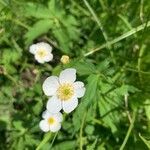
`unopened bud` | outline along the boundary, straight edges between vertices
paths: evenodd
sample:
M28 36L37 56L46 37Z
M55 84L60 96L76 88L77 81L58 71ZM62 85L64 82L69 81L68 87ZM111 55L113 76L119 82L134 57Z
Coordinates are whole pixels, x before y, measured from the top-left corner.
M69 57L70 56L64 55L63 55L60 60L63 64L68 64L70 62Z

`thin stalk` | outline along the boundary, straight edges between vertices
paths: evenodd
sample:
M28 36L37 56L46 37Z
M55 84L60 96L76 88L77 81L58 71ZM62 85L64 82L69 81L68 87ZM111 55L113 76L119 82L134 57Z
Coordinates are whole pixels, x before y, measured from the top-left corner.
M126 19L123 15L119 14L118 16L124 23L129 30L132 30L132 26L131 25L128 21L127 18Z
M127 115L130 123L132 122L131 116L129 111L128 108L128 94L125 94L124 97L125 104L126 112Z
M120 36L109 42L109 45L112 45L130 36L144 29L146 28L144 27L149 27L150 25L150 21L146 22L148 23L143 23L143 24L135 28L134 28L131 30ZM101 50L102 49L106 48L107 46L107 44L102 44L100 47L90 50L91 51L83 55L86 57L93 54L94 53Z
M119 150L123 150L127 142L131 132L134 126L135 119L136 113L137 112L133 112L132 122L131 123L128 130L124 140Z
M85 4L89 10L92 15L93 15L94 19L98 25L100 29L101 30L103 35L106 42L107 44L108 38L108 37L104 30L102 25L99 19L94 11L90 5L87 1L88 0L83 0Z
M144 53L144 51L146 47L146 45L142 45L139 52L138 62L137 67L139 74L139 78L141 83L142 83L142 79L141 72L139 71L141 71L142 57Z
M30 27L19 20L12 18L8 17L10 18L5 18L7 17L4 18L3 16L1 19L0 17L0 21L11 21L18 25L23 27L24 28L28 30L29 28Z
M4 76L5 76L17 86L18 86L18 84L16 80L10 75L6 72L5 71Z
M36 149L36 150L40 150L43 146L44 145L48 142L48 139L49 141L52 135L50 131L49 133L46 134L43 139L40 143Z
M150 72L141 71L130 68L124 68L124 70L133 71L131 72L140 73L141 74L150 75Z
M83 116L82 122L81 125L79 137L80 139L80 150L83 150L83 142L82 137L84 124L85 123L86 115L87 112L85 112Z
M50 150L51 149L54 142L58 134L58 132L55 133L57 134L55 134L50 146Z
M144 2L144 1L145 0L141 0L140 5L140 17L142 24L144 20L143 10Z
M74 1L70 1L82 12L83 12L83 14L87 15L85 16L90 16L90 13L82 7L76 2Z
M113 59L114 65L116 62L115 61L113 52L111 50L110 43L109 45L108 37L104 29L103 28L103 27L100 20L97 16L96 14L90 5L87 0L83 0L85 4L89 10L93 17L95 21L98 25L99 28L103 35L106 42L106 45L110 53L110 55Z

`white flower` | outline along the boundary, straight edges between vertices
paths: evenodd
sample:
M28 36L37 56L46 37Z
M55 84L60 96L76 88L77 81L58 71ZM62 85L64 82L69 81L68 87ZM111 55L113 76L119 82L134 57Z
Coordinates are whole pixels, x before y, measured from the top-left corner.
M60 73L59 77L55 76L51 76L46 79L43 84L43 90L45 94L45 95L50 96L52 97L48 100L46 108L52 113L56 113L60 111L62 109L65 111L63 112L69 113L75 109L77 107L78 103L78 98L80 98L84 96L85 90L84 83L79 81L76 81L75 83L76 77L76 70L72 68L69 68L64 70Z
M48 62L52 60L53 58L53 54L50 52L52 52L52 48L49 44L42 42L39 43L31 45L29 49L30 53L34 54L36 60L40 63Z
M45 132L52 131L50 132L55 132L59 130L60 130L61 126L61 123L63 119L62 114L59 112L55 114L50 113L47 109L42 115L43 118L44 119L40 121L39 126L41 129L42 130Z

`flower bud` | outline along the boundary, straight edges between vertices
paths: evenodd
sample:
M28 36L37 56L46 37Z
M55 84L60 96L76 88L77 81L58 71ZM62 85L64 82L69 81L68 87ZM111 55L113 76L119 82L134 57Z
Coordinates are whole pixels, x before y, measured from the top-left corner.
M70 62L69 57L70 56L64 55L63 55L60 60L63 64L68 64Z

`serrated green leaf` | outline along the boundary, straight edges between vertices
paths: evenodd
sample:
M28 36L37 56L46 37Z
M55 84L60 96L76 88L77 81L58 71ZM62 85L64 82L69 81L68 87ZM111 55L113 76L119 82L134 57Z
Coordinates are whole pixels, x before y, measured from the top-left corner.
M25 9L24 10L25 16L39 18L43 19L46 18L51 18L52 16L48 8L45 6L41 4L35 3L27 3L24 7Z
M96 68L92 63L88 62L84 62L86 61L82 62L74 62L76 63L72 66L77 69L78 74L83 75L88 75L94 73L96 73Z
M95 139L95 141L89 146L87 146L87 150L95 150L96 144L97 143L97 139Z
M119 95L122 95L123 96L129 93L129 92L134 93L140 91L138 89L133 86L129 85L121 85L123 86L119 87L113 91Z
M86 92L84 98L83 97L79 106L73 115L73 122L75 130L76 131L78 131L80 127L82 121L82 117L84 117L80 114L84 114L84 113L86 110L89 105L90 107L90 105L96 98L97 92L96 94L97 90L97 86L99 78L99 76L95 74L93 74L89 76L87 80L88 80L88 83L86 87Z
M105 101L107 100L102 97L100 97L98 104L100 113L101 115L102 116L106 114L107 114L106 116L102 118L102 119L106 125L110 127L112 131L112 133L116 132L117 130L116 124L118 121L117 119L116 121L116 116L114 115L118 115L117 114L113 112L112 114L111 112L108 114L107 113L112 109L110 104L107 102Z
M6 65L11 63L15 63L19 60L21 56L21 52L16 51L18 50L12 49L3 49L2 58L1 63Z
M150 141L146 140L143 136L139 135L142 140L146 145L150 150Z
M49 29L52 28L53 24L53 21L49 19L43 19L45 20L40 20L33 25L33 26L29 28L28 32L25 34L26 44L28 45L35 39L39 36L47 32L48 32Z
M13 121L13 125L16 129L21 131L25 129L24 128L22 124L22 121Z
M52 31L54 35L54 36L58 42L60 49L65 53L69 53L70 41L69 37L68 37L66 29L65 29L61 27L59 28L57 28Z

